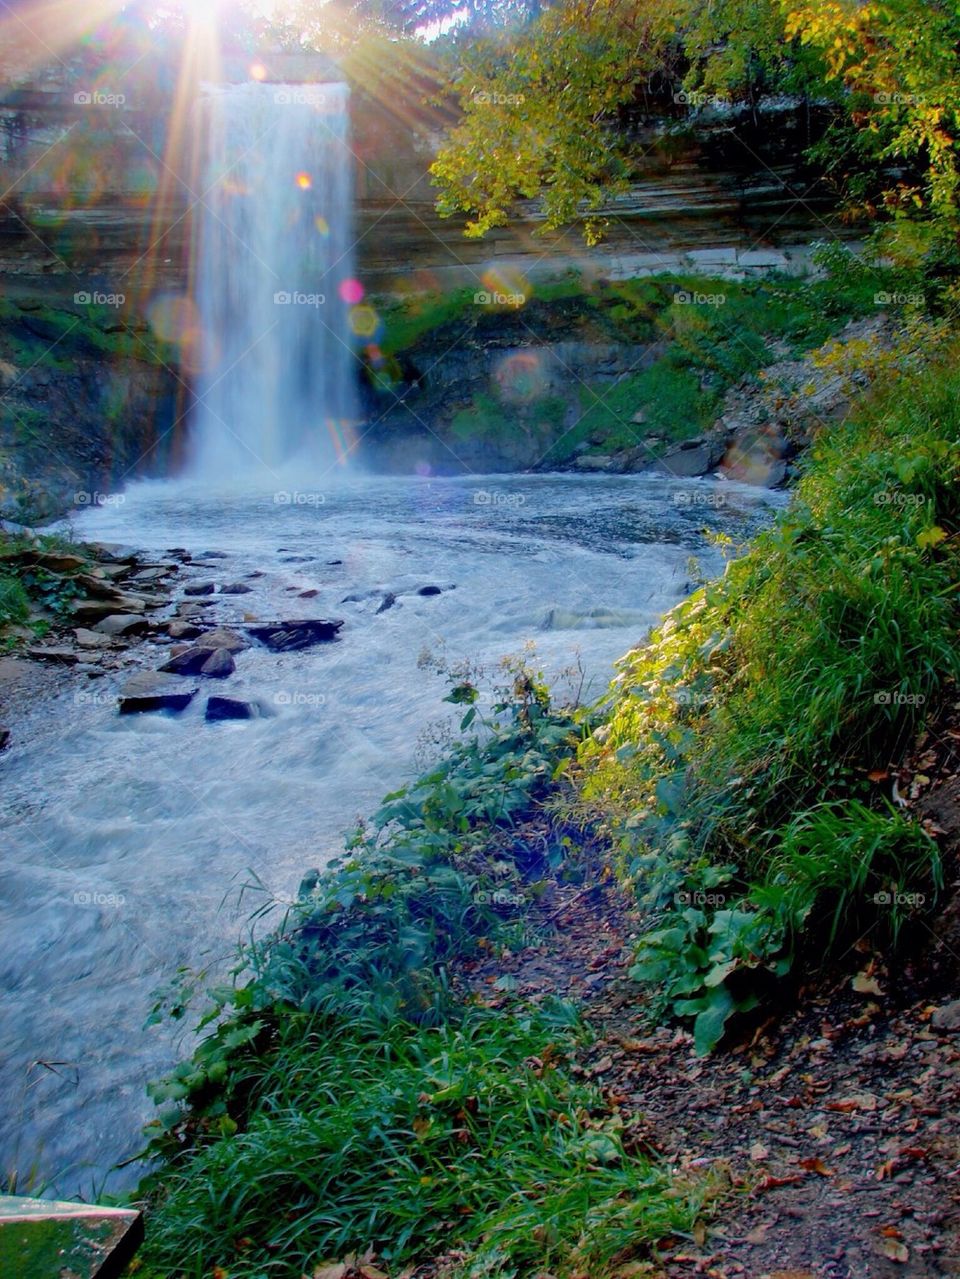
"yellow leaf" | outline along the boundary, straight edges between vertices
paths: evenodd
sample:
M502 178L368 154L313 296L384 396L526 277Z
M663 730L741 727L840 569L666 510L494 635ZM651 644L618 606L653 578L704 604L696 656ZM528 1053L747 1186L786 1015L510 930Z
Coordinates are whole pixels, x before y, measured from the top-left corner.
M937 545L947 538L947 533L940 527L935 525L928 529L923 531L917 536L916 541L917 546L921 549L927 549Z
M898 1240L892 1238L888 1238L883 1241L881 1248L883 1255L892 1260L902 1264L907 1262L910 1255L908 1247Z

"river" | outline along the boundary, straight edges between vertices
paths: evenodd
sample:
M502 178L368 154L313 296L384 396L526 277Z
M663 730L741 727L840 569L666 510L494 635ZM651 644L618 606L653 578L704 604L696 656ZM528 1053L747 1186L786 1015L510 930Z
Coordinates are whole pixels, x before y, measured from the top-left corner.
M767 521L783 496L735 485L640 476L347 479L320 491L216 492L208 485L147 483L73 520L79 536L134 547L160 559L169 548L221 552L201 573L221 584L243 580L250 594L215 596L214 618L228 625L250 617L342 617L340 641L299 653L275 654L257 646L237 656L237 673L214 691L260 698L273 713L249 722L205 724L201 697L180 715L119 716L113 699L121 680L91 681L87 697L70 688L32 708L0 765L3 847L0 868L2 1027L0 1034L0 1162L60 1197L118 1192L136 1183L139 1167L113 1168L136 1153L152 1109L144 1089L187 1050L186 1030L167 1024L144 1029L153 994L185 966L221 972L264 894L288 901L306 868L325 864L341 847L344 830L432 757L451 716L444 681L419 659L426 651L452 664L467 659L494 672L499 659L535 644L536 661L561 693L584 683L585 698L602 693L618 656L642 639L647 628L690 589L692 555L707 574L721 571L722 555L703 530L718 529L740 542ZM378 613L382 595L344 603L345 595L392 591L398 602ZM144 664L160 664L160 650L142 645ZM440 586L442 593L421 597L420 586Z

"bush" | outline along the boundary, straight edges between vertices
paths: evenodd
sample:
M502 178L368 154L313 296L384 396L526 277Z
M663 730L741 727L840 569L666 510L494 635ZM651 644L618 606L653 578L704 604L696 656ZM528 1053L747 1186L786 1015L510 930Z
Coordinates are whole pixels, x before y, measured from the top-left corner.
M909 397L891 372L851 421L823 433L807 460L794 503L742 559L672 612L644 647L625 657L606 709L606 721L581 750L582 792L618 833L624 873L662 924L643 944L635 975L660 985L664 1004L680 1015L695 1015L700 1047L715 1043L730 1013L747 1008L790 968L795 944L840 938L848 921L884 921L893 942L924 897L929 903L941 879L936 845L884 804L880 783L899 761L918 727L960 671L956 643L960 448L960 376L953 351L911 379ZM889 910L892 885L907 889L904 910Z

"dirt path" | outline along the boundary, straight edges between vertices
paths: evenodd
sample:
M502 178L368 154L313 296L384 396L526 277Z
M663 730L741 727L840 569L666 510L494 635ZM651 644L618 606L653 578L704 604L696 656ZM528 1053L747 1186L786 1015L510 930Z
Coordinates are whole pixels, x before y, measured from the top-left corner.
M638 922L616 888L609 884L589 894L560 888L539 909L545 942L515 955L486 961L470 974L471 985L491 1005L519 997L536 1003L550 993L580 1000L596 1039L573 1068L601 1085L610 1108L623 1121L628 1149L655 1153L681 1169L696 1169L715 1177L720 1191L709 1224L694 1240L674 1240L647 1273L669 1279L698 1275L755 1279L872 1279L960 1275L960 1014L933 1013L950 999L917 994L913 969L893 979L865 949L830 987L796 992L796 1009L755 1028L749 1037L704 1060L694 1055L691 1035L674 1027L653 1027L627 969ZM509 972L516 990L500 997L492 985ZM943 985L943 965L928 964L923 975Z

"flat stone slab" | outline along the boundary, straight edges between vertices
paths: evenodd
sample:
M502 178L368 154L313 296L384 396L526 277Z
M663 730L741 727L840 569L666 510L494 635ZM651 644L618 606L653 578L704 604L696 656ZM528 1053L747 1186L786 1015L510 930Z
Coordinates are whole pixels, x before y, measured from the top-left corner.
M686 255L691 263L698 266L710 266L723 265L736 266L738 257L737 250L733 247L720 247L687 251Z
M0 1195L0 1275L18 1279L56 1279L62 1275L73 1279L118 1279L134 1256L144 1237L142 1214L134 1210Z
M119 699L119 714L139 713L160 710L183 711L196 694L198 688L175 675L156 672L143 671L131 677L123 687Z
M143 634L149 630L149 623L143 618L137 615L125 614L110 614L96 623L93 630L107 636L121 636Z
M75 665L79 659L77 654L73 649L62 647L29 646L26 650L27 655L32 658L67 665Z
M335 640L344 623L342 619L329 620L315 619L282 621L268 624L249 625L245 628L248 633L272 651L279 652L301 650L322 642L329 642Z
M111 647L111 636L105 633L83 628L75 628L74 633L77 642L82 648L95 649L106 649Z
M77 623L85 625L94 625L109 616L124 613L129 614L138 613L142 614L146 609L147 603L143 598L119 594L109 599L86 599L73 601L70 611Z

